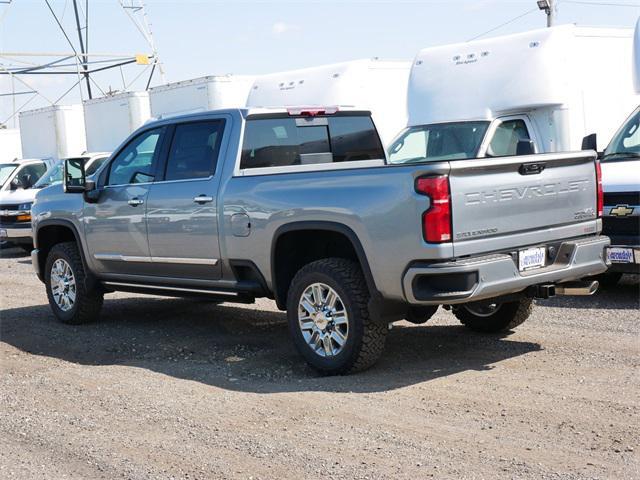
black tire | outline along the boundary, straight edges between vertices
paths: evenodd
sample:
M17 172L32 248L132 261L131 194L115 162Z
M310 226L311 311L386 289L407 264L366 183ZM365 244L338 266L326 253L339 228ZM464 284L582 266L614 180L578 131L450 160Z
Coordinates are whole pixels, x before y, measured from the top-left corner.
M387 325L374 322L370 317L368 308L369 292L361 269L357 263L346 259L336 258L329 258L312 262L298 271L290 285L287 302L287 314L290 331L296 348L311 366L325 374L334 375L358 372L371 367L379 358L383 352L388 329ZM347 313L348 333L347 338L341 351L333 356L322 356L314 351L305 341L298 319L298 304L305 290L314 283L322 283L332 288L338 295Z
M593 277L593 280L597 280L599 282L599 286L603 288L614 287L619 282L622 277L622 273L618 272L607 272Z
M410 307L406 317L407 321L414 324L423 324L430 320L437 311L438 307L436 304L435 306L415 307Z
M63 242L55 245L48 254L45 269L45 282L48 300L55 316L63 323L77 325L92 322L98 319L103 302L103 291L95 287L88 289L86 279L87 278L76 242ZM59 307L54 298L52 290L51 277L53 265L59 259L63 259L70 267L75 279L75 300L71 308L66 311Z
M470 304L468 307L463 305L454 309L454 315L467 327L478 332L486 333L509 332L521 324L531 315L533 308L533 299L524 297L518 301L501 303L494 313L482 315L475 313L476 305Z

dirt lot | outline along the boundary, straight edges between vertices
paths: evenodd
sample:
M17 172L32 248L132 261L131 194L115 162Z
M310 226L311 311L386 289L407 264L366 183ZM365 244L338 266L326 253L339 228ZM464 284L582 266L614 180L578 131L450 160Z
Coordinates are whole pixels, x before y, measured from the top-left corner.
M509 337L477 335L460 326L452 315L441 310L426 327L399 322L390 333L385 356L375 368L360 375L334 378L320 377L303 364L289 341L284 316L267 300L248 306L115 294L107 297L101 322L78 328L54 322L43 287L32 273L28 258L16 250L4 250L0 259L1 290L0 369L0 478L322 478L640 478L640 292L637 280L627 277L622 285L589 298L562 298L538 303L534 316Z

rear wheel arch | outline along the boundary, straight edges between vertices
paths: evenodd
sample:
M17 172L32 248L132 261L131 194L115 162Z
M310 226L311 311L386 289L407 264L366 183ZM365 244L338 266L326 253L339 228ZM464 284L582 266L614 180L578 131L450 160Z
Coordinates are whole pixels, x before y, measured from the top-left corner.
M372 296L376 295L377 290L364 249L358 237L352 229L342 223L321 221L302 221L283 225L275 231L271 249L271 279L273 293L279 308L285 309L287 300L287 293L292 280L300 268L307 264L320 259L334 257L350 259L358 263L363 273L369 291ZM301 243L309 249L305 252L300 249Z

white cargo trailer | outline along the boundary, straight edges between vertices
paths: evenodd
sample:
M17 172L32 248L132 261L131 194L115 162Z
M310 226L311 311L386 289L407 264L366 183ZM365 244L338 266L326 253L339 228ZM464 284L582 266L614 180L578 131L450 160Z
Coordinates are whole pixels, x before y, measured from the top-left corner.
M220 76L209 76L167 84L151 88L149 94L152 116L157 118L180 114L225 108L241 107L245 105L248 93L254 80L253 76L233 75L222 75Z
M112 151L135 130L146 122L151 117L148 92L144 91L137 92L126 92L114 95L83 101L87 143L87 150L91 152L106 151Z
M536 152L555 152L581 149L583 137L595 132L604 146L640 100L633 87L633 30L622 28L600 28L566 25L495 38L430 48L420 51L414 61L409 82L408 104L409 128L390 149L390 161L424 157L430 159L514 155L519 140L532 140Z
M20 133L18 129L0 129L0 162L10 162L16 159L22 158L22 152L20 138Z
M391 141L396 134L406 126L406 104L407 86L411 65L411 61L380 60L376 58L359 60L263 75L257 78L249 94L247 107L312 106L337 106L344 105L371 111L378 130L385 144Z
M57 105L28 111L24 111L19 114L20 131L23 156L29 158L50 158L57 159L78 156L86 151L86 140L82 104L66 105Z

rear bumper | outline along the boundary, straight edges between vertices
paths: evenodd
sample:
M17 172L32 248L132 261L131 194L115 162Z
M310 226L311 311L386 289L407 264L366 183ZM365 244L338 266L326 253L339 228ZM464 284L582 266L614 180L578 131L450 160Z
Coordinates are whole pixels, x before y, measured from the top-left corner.
M5 240L18 243L23 242L31 242L33 237L32 236L32 232L31 225L28 221L28 223L23 223L10 225L6 225L0 224L0 240Z
M520 292L530 286L549 283L558 283L577 280L607 271L604 250L609 244L609 237L597 236L562 243L552 263L546 267L528 272L519 272L516 258L508 253L495 254L436 264L414 263L409 266L403 278L403 286L405 297L409 303L426 305L459 304Z

